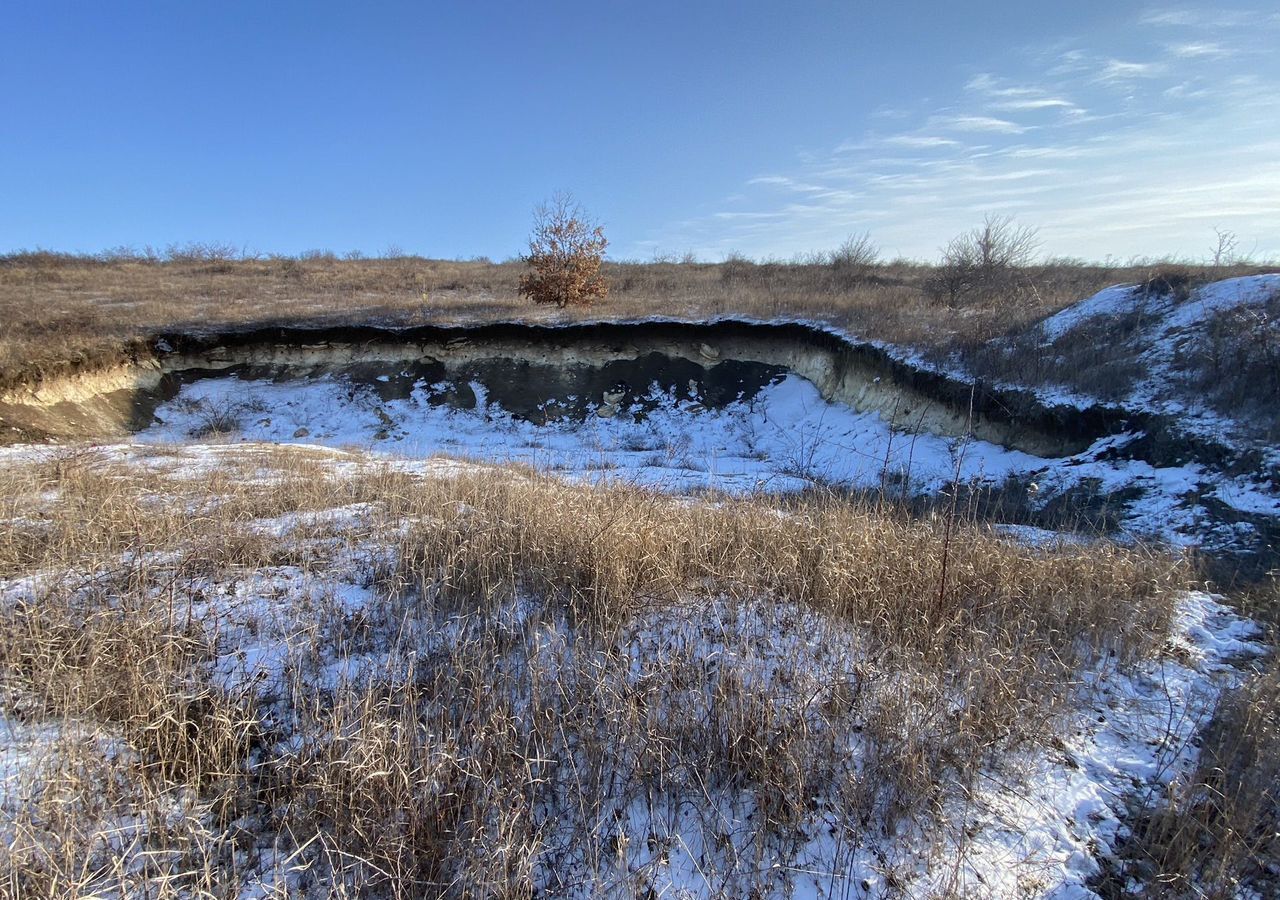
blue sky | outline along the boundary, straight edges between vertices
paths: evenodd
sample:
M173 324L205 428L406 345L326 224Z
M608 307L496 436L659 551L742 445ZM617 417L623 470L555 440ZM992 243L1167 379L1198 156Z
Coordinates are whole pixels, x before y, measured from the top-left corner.
M38 247L90 251L116 246L217 240L264 252L405 250L438 257L513 256L523 248L535 203L567 189L606 226L613 257L643 259L689 251L713 261L733 251L764 258L833 247L850 233L867 231L887 254L932 259L947 239L994 212L1038 228L1047 254L1093 258L1208 254L1217 228L1231 230L1255 257L1280 257L1280 11L1272 4L1209 8L1096 2L870 3L857 2L433 3L73 3L10 1L0 28L0 250Z

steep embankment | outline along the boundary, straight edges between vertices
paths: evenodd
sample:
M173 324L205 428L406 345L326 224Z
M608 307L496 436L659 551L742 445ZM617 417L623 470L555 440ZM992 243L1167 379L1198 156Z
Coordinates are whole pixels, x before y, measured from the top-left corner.
M540 326L279 328L156 336L129 365L67 376L0 395L0 423L9 441L119 438L143 432L148 440L179 441L233 433L246 440L355 444L410 457L444 453L527 463L572 472L609 472L645 483L730 490L791 489L818 482L923 495L954 481L999 497L999 519L1058 528L1073 521L1245 554L1264 567L1275 553L1275 456L1179 405L1135 392L1124 402L1104 402L1058 391L970 380L964 373L927 364L896 348L858 341L808 323L706 322L656 321ZM1113 288L1044 323L1037 352L1049 357L1082 344L1076 329L1115 315L1114 298L1132 298L1137 288ZM1201 293L1169 311L1180 323L1197 304L1220 310ZM1271 286L1266 276L1249 280L1251 298ZM1224 281L1212 296L1241 288Z
M1099 438L1134 427L1135 414L1101 406L1085 408L1044 404L1029 391L988 385L915 364L879 345L856 342L821 328L796 323L767 324L730 320L709 323L668 322L596 323L553 327L503 323L474 327L420 327L409 329L367 327L262 329L195 335L162 334L150 342L151 351L113 369L81 372L0 394L0 423L8 440L115 437L147 427L156 404L174 395L180 385L209 375L234 373L279 380L341 374L358 382L373 382L408 365L438 379L485 378L489 397L510 411L525 414L531 406L580 389L600 399L620 374L637 387L676 378L675 368L712 387L712 404L737 396L729 390L742 376L743 363L795 374L813 383L825 398L864 412L875 411L903 429L955 436L967 435L1040 455L1062 456L1081 451Z

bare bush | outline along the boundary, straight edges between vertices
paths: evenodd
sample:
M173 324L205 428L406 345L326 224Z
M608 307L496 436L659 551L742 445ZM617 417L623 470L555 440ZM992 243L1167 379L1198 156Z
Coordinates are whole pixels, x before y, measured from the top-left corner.
M191 264L228 263L244 258L241 249L232 244L220 242L192 242L185 244L170 244L164 252L164 257L171 262Z
M880 250L872 241L869 233L852 234L833 251L829 254L829 263L836 276L843 281L854 281L864 277L880 261Z
M607 296L608 286L600 271L604 252L608 244L601 227L592 221L570 195L561 192L535 210L535 221L528 252L523 258L530 271L520 278L519 293L541 304L552 304L559 307L592 305L597 300Z
M246 410L241 403L233 400L222 400L199 404L196 421L190 432L191 437L204 439L236 433L242 429L242 416Z
M1237 234L1231 230L1214 227L1215 243L1211 250L1210 261L1211 265L1215 267L1231 266L1244 260L1238 252L1239 242Z
M1017 294L1020 288L1028 284L1027 279L1019 277L1021 271L1030 265L1040 245L1035 228L1017 225L1011 217L989 215L979 227L953 238L943 250L942 260L926 285L928 290L951 306L973 294L992 295L1007 298Z
M1146 297L1167 298L1179 303L1184 302L1189 299L1198 282L1203 279L1203 275L1198 279L1195 272L1185 265L1158 265L1150 272L1139 285L1139 289Z

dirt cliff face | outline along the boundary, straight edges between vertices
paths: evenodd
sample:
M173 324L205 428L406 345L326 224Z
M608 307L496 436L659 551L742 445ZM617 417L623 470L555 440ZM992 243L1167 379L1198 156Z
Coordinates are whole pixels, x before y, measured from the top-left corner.
M674 401L687 412L748 403L765 388L785 379L804 379L824 400L881 417L890 437L875 453L886 478L891 446L905 445L910 460L918 436L971 437L1032 456L1004 482L985 469L978 472L1006 506L1035 508L1022 518L1055 526L1092 507L1094 494L1104 509L1097 517L1082 514L1080 522L1117 522L1138 514L1136 528L1199 535L1215 547L1238 548L1255 570L1274 567L1274 520L1270 514L1211 508L1198 498L1213 496L1219 480L1237 478L1248 497L1278 475L1263 456L1218 439L1190 433L1172 417L1114 406L1049 406L1030 391L995 387L907 360L890 350L805 324L646 321L545 326L508 323L471 327L272 329L158 336L127 365L68 374L0 395L0 443L118 439L159 426L156 410L190 385L210 379L307 384L323 379L337 388L335 404L311 411L330 425L344 424L343 398L363 397L371 419L365 441L399 440L383 406L407 399L433 407L501 409L503 419L573 430L595 417L641 420ZM310 424L288 433L300 439L325 430ZM196 433L180 431L168 439L181 441ZM696 431L700 426L691 418L679 428ZM1170 517L1147 514L1163 504ZM959 476L959 462L942 477ZM1052 487L1038 488L1052 470ZM920 476L908 462L905 476ZM748 405L746 415L767 414Z
M751 397L763 386L790 372L813 382L825 399L879 414L900 430L955 436L966 434L1042 456L1062 456L1081 451L1098 438L1124 429L1124 417L1115 410L1054 410L1039 404L1029 393L995 389L903 362L876 345L855 343L830 332L799 324L771 325L732 321L703 324L661 322L599 323L558 327L498 324L467 328L421 327L402 330L367 327L320 329L271 329L202 335L164 335L151 343L152 351L119 368L70 375L0 396L0 426L7 441L49 438L96 438L120 436L145 428L156 405L188 381L219 375L280 380L335 376L371 386L391 400L422 382L452 384L449 403L474 404L474 386L482 387L488 400L523 418L584 416L589 409L633 403L655 385L678 396L693 396L711 407Z

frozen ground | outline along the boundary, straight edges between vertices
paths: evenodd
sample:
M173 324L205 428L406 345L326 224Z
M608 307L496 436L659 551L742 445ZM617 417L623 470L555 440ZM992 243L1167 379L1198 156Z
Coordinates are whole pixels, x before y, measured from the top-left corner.
M1280 273L1227 279L1190 290L1184 297L1177 288L1159 292L1132 285L1113 286L1050 317L1040 324L1044 352L1076 331L1093 325L1115 323L1128 335L1120 339L1133 348L1143 374L1121 402L1128 407L1176 417L1183 430L1223 442L1246 441L1249 429L1206 402L1202 390L1188 380L1188 362L1197 355L1220 352L1224 367L1240 364L1240 355L1229 351L1228 342L1241 339L1258 344L1249 351L1274 354L1275 318L1272 308L1280 296ZM1087 406L1089 399L1042 391L1044 398ZM1280 455L1267 446L1270 464L1280 464Z
M450 386L419 383L406 399L382 401L371 387L332 377L288 381L209 379L184 385L178 397L158 408L158 423L138 436L146 443L182 443L218 430L220 440L295 443L357 448L392 457L418 459L438 454L505 463L521 463L587 480L621 480L678 491L709 489L729 492L790 491L817 484L886 491L895 496L932 495L951 482L1011 488L1030 511L1072 491L1105 503L1129 535L1220 549L1248 543L1254 527L1246 522L1226 523L1205 508L1207 498L1246 513L1272 515L1280 512L1280 487L1248 475L1227 476L1194 463L1160 468L1125 457L1124 446L1142 436L1136 433L1103 439L1075 457L1043 458L980 441L891 429L879 415L824 401L812 384L797 376L787 376L749 400L709 409L696 399L651 394L648 413L635 406L588 415L584 422L550 419L542 425L520 419L487 402L481 384L470 385L479 400L474 409L457 409L437 400ZM1107 499L1124 490L1124 500Z
M1077 708L1061 743L1027 748L992 769L971 793L951 796L939 832L924 833L909 821L887 829L867 822L856 845L830 807L818 801L802 826L793 853L762 858L776 897L802 898L940 896L953 889L965 896L1090 898L1089 879L1125 832L1126 802L1137 794L1161 790L1195 763L1194 734L1206 722L1216 690L1240 677L1232 663L1262 653L1254 626L1203 593L1182 596L1172 640L1159 659L1121 670L1108 660L1081 676ZM385 542L343 539L348 531L359 535L371 509L357 504L250 521L245 529L279 540L281 547L319 546L329 562L320 568L281 564L229 576L199 575L174 587L191 622L217 632L219 653L212 675L224 689L278 697L289 672L318 691L400 671L455 641L468 629L466 613L443 619L436 629L379 645L380 627L396 628L397 616L370 586L389 563ZM801 673L803 681L777 690L822 699L834 684L867 665L859 636L847 624L783 604L753 609L713 596L684 601L678 614L640 615L615 637L635 680L685 660L709 661L743 680L771 684L779 671ZM753 810L729 793L699 809L652 820L653 811L631 806L617 812L640 833L657 834L663 853L637 844L625 864L643 874L657 896L704 897L725 895L708 834L729 834ZM11 818L32 788L32 773L49 764L56 738L78 729L108 753L119 752L116 736L75 723L31 725L0 708L0 813ZM137 445L105 450L105 459L151 469L154 478L194 479L267 447L193 445L156 455ZM243 896L261 896L272 890L303 894L302 863L309 858L278 835L261 835ZM296 637L313 631L317 621L358 622L369 637L362 646L339 648ZM540 653L572 655L575 644L569 625L543 622L535 638ZM0 581L0 604L37 600L49 573ZM334 452L316 456L324 471L354 474L382 464L360 453ZM593 895L599 873L556 870L541 877L579 886L570 895ZM525 597L504 612L514 635L538 618L539 603ZM448 477L468 465L426 460L400 463L426 477ZM264 709L287 747L289 710L264 699ZM861 747L856 741L844 749L843 764L857 772ZM102 823L105 829L146 831L148 822ZM1012 537L1044 544L1051 534L1018 532ZM890 680L868 690L903 690Z
M1249 523L1226 524L1208 513L1204 497L1252 515L1280 516L1280 485L1245 476L1229 477L1196 464L1161 468L1124 458L1124 445L1140 435L1111 437L1070 458L1045 459L978 441L892 431L880 417L823 401L812 384L791 375L749 400L709 409L696 398L656 397L653 411L605 410L580 422L527 423L486 402L480 385L473 410L432 403L443 386L420 383L404 400L382 401L369 387L330 377L281 382L213 378L191 383L157 411L158 423L131 441L99 448L104 460L150 470L156 478L197 478L217 470L226 460L282 443L309 445L329 474L355 474L386 464L427 477L447 477L476 463L520 463L586 481L625 480L681 493L789 491L826 483L906 494L932 494L951 482L1020 483L1032 508L1072 490L1132 495L1118 512L1129 534L1221 548L1240 542ZM842 842L840 824L819 803L805 823L794 855L772 860L774 895L805 898L923 896L954 890L971 896L1093 898L1087 884L1125 833L1126 804L1133 796L1161 790L1195 764L1194 735L1207 720L1216 690L1240 677L1234 663L1263 652L1254 626L1203 593L1184 595L1171 643L1161 658L1121 671L1107 664L1082 674L1076 711L1064 741L1052 747L1025 748L966 796L950 799L940 832L926 835L908 825L876 831L857 846ZM200 626L217 629L221 654L213 675L226 690L278 688L289 670L321 689L408 665L385 648L300 653L293 639L320 618L367 622L378 605L373 573L388 564L385 545L338 541L329 566L316 572L287 564L183 587L201 599L186 611ZM815 693L860 662L858 635L811 612L773 609L767 616L709 596L687 603L680 620L634 620L616 637L640 668L673 652L735 668L746 679L769 679L782 655L812 680ZM646 872L656 896L716 896L716 872L706 866L706 821L719 817L726 828L751 811L721 797L692 819L668 818L660 857L638 846L627 864ZM5 837L34 776L64 736L84 723L25 724L0 694L0 836ZM1275 281L1225 282L1158 316L1167 339L1152 346L1148 397L1172 361L1178 335L1224 305L1252 302L1280 285ZM276 836L261 847L244 896L299 889L294 851ZM367 510L351 506L249 523L252 530L288 545L300 527L357 530ZM1049 341L1090 317L1118 314L1136 302L1132 289L1116 287L1072 308L1044 324ZM41 575L0 581L0 604L38 597ZM1042 546L1065 539L1054 532L1013 526L1008 538ZM466 627L445 623L411 651L429 653ZM559 625L544 635L548 647L572 646L572 634ZM0 449L0 461L45 453L42 447ZM508 611L516 629L536 604L527 599ZM95 730L88 738L115 752L118 736ZM1212 414L1200 409L1196 427L1214 428ZM856 770L859 746L852 745L845 763Z

